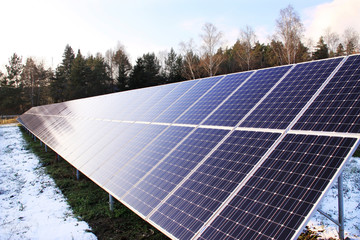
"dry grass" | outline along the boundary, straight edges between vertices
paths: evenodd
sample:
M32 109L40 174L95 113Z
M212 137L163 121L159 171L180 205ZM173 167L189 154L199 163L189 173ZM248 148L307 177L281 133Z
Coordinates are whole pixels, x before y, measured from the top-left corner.
M17 120L17 118L13 118L9 119L0 119L0 125L8 124L17 123L18 123Z

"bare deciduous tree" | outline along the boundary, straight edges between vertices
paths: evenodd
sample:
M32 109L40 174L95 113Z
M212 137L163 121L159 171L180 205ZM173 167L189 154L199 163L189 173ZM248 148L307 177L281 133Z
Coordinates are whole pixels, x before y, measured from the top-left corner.
M249 70L250 70L251 61L253 56L253 54L252 50L255 44L256 40L256 35L254 31L251 27L247 25L245 28L240 31L240 43L242 46L242 51L238 52L239 57L246 63L248 71Z
M215 25L214 25L210 23L206 23L203 27L203 34L200 35L203 41L202 50L203 50L202 59L205 68L209 76L211 76L215 75L219 66L221 62L221 57L218 55L216 55L217 50L221 43L222 36L222 32L218 31Z
M284 53L283 53L288 64L295 63L296 56L302 36L303 36L304 28L299 16L291 5L286 8L280 10L280 17L276 21L276 34L283 43L284 45Z
M332 32L330 27L329 27L325 29L324 34L324 38L323 38L325 43L327 44L329 52L330 55L334 54L338 45L340 39L338 34L334 32Z
M350 27L345 30L343 36L345 49L347 55L352 54L357 52L359 47L359 33L352 28Z
M184 63L184 77L187 79L196 79L197 75L196 74L197 71L196 66L199 64L199 60L196 54L196 47L192 38L191 40L190 38L189 42L183 42L179 43L182 54Z

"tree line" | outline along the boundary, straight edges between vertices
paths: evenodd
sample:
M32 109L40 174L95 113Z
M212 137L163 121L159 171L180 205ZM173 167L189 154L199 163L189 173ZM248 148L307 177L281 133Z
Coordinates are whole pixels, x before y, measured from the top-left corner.
M359 33L348 27L341 35L332 32L330 28L326 29L316 44L309 41L304 41L304 27L300 18L291 5L281 10L276 23L276 30L268 44L262 43L258 40L254 30L250 25L241 29L239 39L231 46L223 47L223 33L214 25L210 23L205 23L200 34L202 45L198 48L192 39L180 43L180 52L176 53L173 48L168 52L164 54L147 53L138 58L133 67L123 45L119 45L114 49L109 49L104 55L100 53L94 55L84 56L79 49L76 54L70 45L66 45L61 63L55 69L45 68L44 64L36 62L33 58L27 58L23 64L23 58L15 53L10 57L5 73L0 72L0 114L19 114L35 106L133 89L146 87L186 80L276 66L351 54L359 52Z

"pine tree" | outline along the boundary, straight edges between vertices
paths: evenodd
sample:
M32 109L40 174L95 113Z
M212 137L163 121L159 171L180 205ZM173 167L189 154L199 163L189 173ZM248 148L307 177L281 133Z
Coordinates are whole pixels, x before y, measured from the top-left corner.
M68 90L66 95L68 100L81 98L89 96L88 95L88 81L87 77L89 69L86 65L86 61L79 49L78 52L71 66L71 71L70 78L67 82Z
M316 47L316 50L313 55L313 59L315 60L320 59L324 59L329 57L329 51L327 45L327 43L326 45L322 36L321 36L318 43Z
M166 82L172 83L173 82L177 82L185 80L182 76L183 65L182 61L182 57L177 55L173 49L172 47L166 58L165 59L165 72L164 77Z
M130 84L130 88L134 89L135 88L139 88L158 85L162 83L162 80L160 76L160 66L159 61L156 57L154 53L147 53L142 56L142 57L137 59L136 65L135 65L131 74Z
M68 100L69 92L67 91L70 91L68 84L70 81L72 65L74 61L75 57L73 50L69 45L66 45L63 56L63 58L62 62L56 69L54 77L52 79L50 89L51 87L51 93L55 102L62 102Z
M125 52L122 48L119 48L115 53L113 57L113 59L117 68L118 72L117 81L117 90L122 91L128 88L129 88L129 75L132 68L128 57Z
M343 45L340 43L337 48L336 52L336 56L343 56L345 54L345 50Z
M3 114L18 114L24 112L23 101L22 97L23 89L23 85L21 81L21 76L23 69L22 58L15 53L14 53L9 60L9 65L5 66L7 73L6 75L2 77L1 87L0 104L0 112Z

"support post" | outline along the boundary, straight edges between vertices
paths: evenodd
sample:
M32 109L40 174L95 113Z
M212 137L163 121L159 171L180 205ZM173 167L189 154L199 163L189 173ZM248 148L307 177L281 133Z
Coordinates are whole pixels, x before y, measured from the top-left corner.
M339 214L338 218L339 224L339 238L340 240L344 240L344 211L343 194L343 178L342 173L341 173L338 178L338 208Z
M76 177L78 181L80 177L80 173L78 169L76 169Z
M56 159L58 162L60 159L60 158L59 154L57 154Z
M45 144L44 143L45 147L45 152L47 152L47 145Z
M109 207L111 212L113 212L114 208L114 203L113 198L111 194L109 194Z
M345 239L344 228L345 228L344 223L344 212L343 193L343 177L342 173L341 173L338 178L338 222L326 213L319 209L317 211L330 220L336 224L339 228L339 238L340 240L344 240Z

